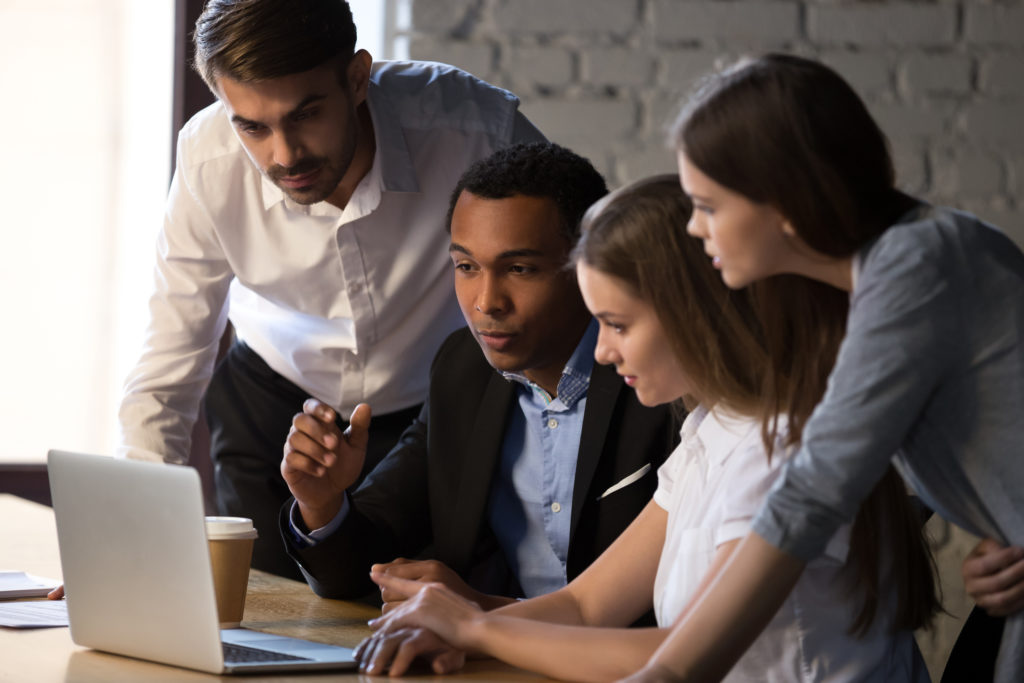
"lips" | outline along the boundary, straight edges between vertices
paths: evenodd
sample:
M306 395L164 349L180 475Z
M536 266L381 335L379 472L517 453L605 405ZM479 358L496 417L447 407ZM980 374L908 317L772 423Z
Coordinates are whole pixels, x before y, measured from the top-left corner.
M478 339L489 348L500 352L512 344L517 335L515 333L492 330L477 330Z
M314 183L321 171L321 166L311 171L297 175L280 176L277 180L282 185L292 189L298 189L309 186Z
M630 387L632 387L636 384L637 377L632 375L620 375L622 377L625 384Z

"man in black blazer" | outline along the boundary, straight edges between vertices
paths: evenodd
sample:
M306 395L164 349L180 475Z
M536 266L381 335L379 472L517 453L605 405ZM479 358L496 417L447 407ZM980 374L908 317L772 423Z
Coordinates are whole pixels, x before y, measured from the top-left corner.
M428 401L400 441L350 497L344 493L362 467L370 409L358 407L345 434L338 433L332 409L310 398L296 417L285 448L282 472L295 498L283 507L280 522L287 548L318 595L335 598L358 597L373 587L367 576L371 565L402 577L442 582L488 609L517 597L549 591L580 574L624 529L650 500L657 483L656 471L675 443L676 423L666 408L643 408L611 367L593 363L596 324L583 304L573 273L565 267L584 210L606 192L603 180L587 161L549 142L506 148L468 169L453 193L449 218L456 293L468 326L447 338L432 363ZM404 556L431 558L415 561L394 558ZM384 603L401 598L384 593Z

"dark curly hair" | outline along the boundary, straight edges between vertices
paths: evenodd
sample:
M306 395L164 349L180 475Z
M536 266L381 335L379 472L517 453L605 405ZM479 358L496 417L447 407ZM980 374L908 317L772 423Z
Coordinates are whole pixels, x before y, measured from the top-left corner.
M195 48L193 66L211 89L215 89L215 76L225 76L243 83L259 81L308 71L332 59L338 59L339 78L343 80L346 66L354 51L356 30L347 0L305 0L299 3L292 0L209 0L196 23L193 39Z
M455 205L463 190L484 199L503 199L518 195L551 199L556 204L562 219L562 234L571 245L579 238L580 222L587 208L608 192L603 178L588 160L561 146L548 142L521 143L501 149L471 165L462 175L451 194L447 218L447 227L449 231Z

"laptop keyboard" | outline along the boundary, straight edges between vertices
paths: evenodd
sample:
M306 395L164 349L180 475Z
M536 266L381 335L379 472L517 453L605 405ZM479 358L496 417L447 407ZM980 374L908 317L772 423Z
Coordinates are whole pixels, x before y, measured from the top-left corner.
M243 646L235 644L222 643L225 664L231 664L272 661L313 661L311 659L282 653Z

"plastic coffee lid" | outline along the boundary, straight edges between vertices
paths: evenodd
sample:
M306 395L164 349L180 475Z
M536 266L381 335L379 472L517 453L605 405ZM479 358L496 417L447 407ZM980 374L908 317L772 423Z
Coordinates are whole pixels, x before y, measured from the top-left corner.
M227 539L242 539L257 538L258 534L254 527L251 519L239 517L215 516L209 516L205 518L207 537L214 540Z

